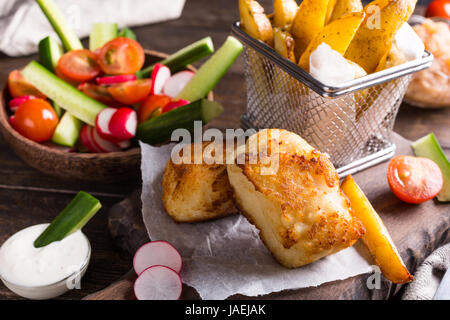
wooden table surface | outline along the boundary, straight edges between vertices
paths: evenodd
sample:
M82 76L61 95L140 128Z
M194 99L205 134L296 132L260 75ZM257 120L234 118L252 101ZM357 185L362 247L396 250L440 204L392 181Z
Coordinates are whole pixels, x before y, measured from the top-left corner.
M0 243L4 242L10 235L30 225L51 221L79 190L84 190L95 195L102 201L103 208L84 229L91 242L93 250L91 263L82 283L82 288L63 295L60 299L78 299L105 287L119 278L131 268L131 257L114 246L107 228L107 213L109 208L139 186L140 180L133 180L119 184L97 184L63 180L49 177L29 167L15 155L0 136ZM138 39L145 48L167 52L171 52L205 36L211 36L217 48L229 33L231 23L238 18L237 1L209 0L188 0L181 18L175 21L135 28ZM423 110L402 104L394 130L412 141L432 131L436 134L448 156L450 152L450 108L439 110ZM239 118L245 107L245 86L243 76L243 62L241 57L215 89L215 99L223 103L226 111L218 118L209 125L221 129L239 127ZM12 58L0 54L0 82L5 82L10 71L22 66L35 56ZM18 297L7 289L4 285L0 283L0 299L17 299ZM267 11L271 11L271 0L260 1L265 7Z

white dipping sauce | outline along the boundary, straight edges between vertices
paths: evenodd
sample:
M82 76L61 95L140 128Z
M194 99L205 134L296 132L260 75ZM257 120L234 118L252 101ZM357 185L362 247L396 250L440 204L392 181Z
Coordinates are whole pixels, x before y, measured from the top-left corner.
M0 249L0 274L3 279L14 284L29 287L49 285L55 283L64 279L80 269L86 261L89 251L89 244L82 232L78 231L68 236L61 241L54 242L44 247L39 248L35 248L33 243L49 224L39 224L22 230L13 235L4 243Z

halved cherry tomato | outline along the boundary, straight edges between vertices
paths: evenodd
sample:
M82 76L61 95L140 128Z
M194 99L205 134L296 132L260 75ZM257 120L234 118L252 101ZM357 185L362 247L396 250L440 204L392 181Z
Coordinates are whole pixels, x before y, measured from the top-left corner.
M443 185L443 178L442 173L438 165L432 160L425 158L409 156L397 156L391 160L388 166L387 176L390 187L394 194L402 201L415 204L421 203L433 198L439 193Z
M13 70L8 77L8 86L10 94L13 98L17 98L23 96L33 96L44 99L47 97L37 89L29 82L25 79L19 70Z
M14 120L12 124L15 129L16 130L25 137L36 142L43 142L51 139L58 122L58 117L50 104L46 101L42 99L33 99L25 102L19 106L14 116Z
M151 86L151 79L139 79L141 80L130 81L114 85L108 87L108 91L114 99L125 104L130 105L137 103L143 100L150 94Z
M98 61L101 68L106 74L114 75L129 74L133 74L140 70L144 64L145 56L142 46L134 40L122 37L118 37L106 43L100 50L98 54Z
M84 93L95 100L103 103L107 105L108 106L117 108L119 107L123 107L123 104L115 100L108 91L108 87L102 85L98 85L91 83L83 83L78 86L78 90L82 91Z
M96 55L92 52L86 49L80 50L73 50L66 53L59 59L58 64L58 70L61 74L70 79L77 82L81 82L88 81L96 77L100 74L101 70L96 60L97 59Z
M439 17L450 18L450 0L435 0L428 5L426 12L426 16L429 17Z
M138 113L138 117L139 123L141 123L147 120L157 108L161 108L161 110L171 102L171 98L165 95L153 95L151 96L150 96L142 102L139 108Z

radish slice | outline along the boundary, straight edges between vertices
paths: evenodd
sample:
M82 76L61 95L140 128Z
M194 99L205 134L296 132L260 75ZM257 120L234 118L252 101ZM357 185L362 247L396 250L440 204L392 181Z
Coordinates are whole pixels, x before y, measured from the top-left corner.
M182 71L175 74L169 78L163 88L163 93L168 96L175 98L181 91L191 79L194 75L194 73L190 71Z
M10 125L13 125L14 117L14 115L12 115L9 117L9 121Z
M109 129L112 135L119 141L131 139L135 136L137 127L137 113L133 109L125 107L126 108L121 108L116 111L112 116L109 122Z
M100 77L96 78L96 83L100 85L107 85L121 83L131 81L133 81L137 79L136 75L132 74L128 74L130 75L122 75L112 76Z
M133 265L135 272L139 275L146 269L152 266L159 265L166 266L176 271L176 272L180 272L182 267L182 260L181 256L177 250L169 243L165 241L153 241L147 243L143 245L137 250L133 259Z
M127 140L123 141L119 141L114 143L120 148L123 149L127 149L131 146L131 142L130 140Z
M187 105L191 102L188 101L183 99L179 99L171 102L167 105L166 105L162 111L162 113L165 113L177 108Z
M91 153L97 153L101 151L94 145L92 138L92 127L91 127L88 125L84 125L81 130L80 133L80 138L81 142L85 148L86 147Z
M94 128L92 128L92 136L94 145L102 152L105 153L116 152L121 151L121 148L119 147L115 144L109 141L102 138Z
M135 295L138 300L177 300L180 298L182 291L182 282L178 273L172 269L165 266L153 266L143 271L134 283L134 291Z
M111 133L109 129L109 124L113 115L119 109L113 108L105 108L97 114L95 126L98 133L102 138L112 142L116 142L117 140Z
M12 112L16 112L16 111L20 105L27 101L36 98L33 96L19 96L21 97L14 98L9 101L9 107Z
M171 73L169 68L163 64L157 63L155 65L151 75L152 84L151 89L151 94L156 95L162 94L163 88L168 80L171 76Z

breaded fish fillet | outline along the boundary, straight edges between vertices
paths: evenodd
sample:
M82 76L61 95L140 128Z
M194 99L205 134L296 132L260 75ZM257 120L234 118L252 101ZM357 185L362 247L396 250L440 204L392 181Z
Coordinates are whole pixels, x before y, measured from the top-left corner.
M289 268L295 268L309 263L353 245L366 232L360 221L352 216L348 200L341 190L337 174L328 157L313 148L299 136L285 130L272 129L262 131L250 137L245 148L238 150L238 154L245 151L245 163L228 165L228 176L235 193L236 202L243 213L259 230L261 239L279 262ZM278 166L266 163L269 158L278 160ZM250 146L259 145L256 153Z
M234 202L232 189L229 183L227 172L225 164L193 164L194 154L194 143L191 146L191 164L174 164L170 158L164 171L162 184L163 190L163 204L168 214L177 222L195 222L204 221L221 217L232 214L237 212ZM202 142L202 151L211 143L209 142Z

